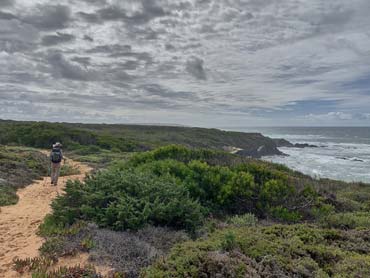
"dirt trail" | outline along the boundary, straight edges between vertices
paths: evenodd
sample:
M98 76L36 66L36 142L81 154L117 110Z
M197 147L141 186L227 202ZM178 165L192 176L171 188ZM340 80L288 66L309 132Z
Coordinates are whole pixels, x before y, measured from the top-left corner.
M73 161L69 159L68 163L80 169L81 174L72 176L62 177L59 179L59 183L57 187L50 186L50 177L44 177L42 181L37 181L23 189L20 189L17 193L19 197L19 201L16 205L4 207L0 207L0 277L5 278L18 278L22 276L12 270L12 262L14 257L23 258L34 257L38 256L38 248L43 244L43 239L36 235L37 228L47 214L51 212L50 204L55 197L62 192L67 180L71 179L74 180L78 179L82 180L91 169L87 166ZM29 277L29 274L22 277Z

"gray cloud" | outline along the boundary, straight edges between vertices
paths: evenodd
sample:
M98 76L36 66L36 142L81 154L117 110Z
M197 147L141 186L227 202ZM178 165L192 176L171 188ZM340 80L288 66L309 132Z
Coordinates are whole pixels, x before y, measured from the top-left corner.
M171 115L178 119L202 117L215 112L219 120L229 117L244 118L253 115L272 117L278 111L291 111L290 118L295 113L305 114L333 116L333 122L346 114L341 113L368 115L369 91L364 76L368 77L370 34L366 27L370 24L368 0L313 0L309 1L239 0L153 0L102 1L98 0L63 1L58 5L50 0L34 1L19 0L12 6L12 1L0 0L0 7L8 6L0 11L0 89L0 116L31 112L36 106L28 105L28 111L20 109L26 102L40 103L45 114L51 113L46 106L56 103L67 103L65 110L82 119L93 117L101 119L110 115L124 118L126 114L141 115L143 111L154 111L153 117L167 117ZM320 103L320 110L300 112L301 103ZM348 120L369 121L366 117L354 117ZM351 85L362 77L360 86ZM335 103L325 109L324 103ZM85 111L80 114L73 114L81 109ZM1 102L6 97L10 104Z
M65 55L58 52L54 53L53 52L48 55L47 59L52 69L52 73L55 77L69 79L79 81L94 81L98 80L98 76L96 72L87 69L80 66L76 63L71 62L63 56Z
M165 11L161 5L157 3L159 1L149 0L141 0L139 1L131 2L131 5L136 4L140 4L140 9L134 11L130 11L118 5L114 5L105 7L98 10L95 14L89 13L80 12L79 15L87 21L90 22L97 23L101 21L115 21L119 20L134 25L139 24L143 24L147 23L153 19L163 17L167 15L171 15L169 11Z
M69 6L61 5L38 5L32 13L28 14L23 20L23 21L36 27L42 29L50 30L57 29L62 29L67 28L71 20L71 10Z
M47 35L42 37L42 45L47 46L51 46L63 43L70 42L74 40L75 40L75 36L70 34L63 33L57 32L56 35Z
M101 19L99 15L94 13L78 12L77 15L84 20L90 23L100 23L101 21Z
M76 62L84 66L85 67L89 66L91 64L90 60L91 62L91 58L89 57L74 57L70 60Z
M204 67L204 61L201 59L197 57L191 57L186 63L186 69L189 74L196 78L200 80L206 80L207 78L206 73Z
M87 41L93 42L94 40L91 36L85 35L84 35L83 39Z
M13 6L16 0L0 0L0 7L4 7Z
M6 12L4 12L0 11L0 20L10 20L18 18L14 15L10 13Z

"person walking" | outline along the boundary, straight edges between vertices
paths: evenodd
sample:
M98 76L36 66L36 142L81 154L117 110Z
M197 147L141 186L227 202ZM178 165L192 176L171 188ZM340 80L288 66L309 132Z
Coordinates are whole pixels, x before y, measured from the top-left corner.
M51 184L55 186L57 186L61 168L61 163L64 158L63 157L62 148L62 144L58 142L52 146L52 150L50 154L51 166Z

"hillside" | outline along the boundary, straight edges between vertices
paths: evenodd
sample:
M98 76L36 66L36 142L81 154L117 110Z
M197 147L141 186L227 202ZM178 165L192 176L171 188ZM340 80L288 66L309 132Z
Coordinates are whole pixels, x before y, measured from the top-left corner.
M0 206L10 205L16 203L18 198L16 194L17 189L21 188L29 184L34 180L40 178L48 174L48 161L46 156L33 149L14 147L8 147L0 146Z
M205 148L217 150L221 150L232 147L242 149L245 156L261 157L263 155L268 155L281 154L277 148L274 140L257 133L253 133L231 132L214 129L183 127L161 126L131 125L82 124L60 123L31 122L0 121L0 144L6 145L13 144L23 145L32 147L49 148L54 141L61 141L67 150L76 150L82 153L95 153L100 150L112 150L126 152L149 150L159 147L171 144L176 144L194 148Z
M17 261L18 269L29 269L36 275L44 275L52 260L87 251L90 263L101 266L111 266L117 277L300 277L369 277L370 186L362 183L347 183L329 180L316 180L283 166L221 152L203 149L189 149L177 146L168 146L163 148L137 154L123 161L117 161L103 171L99 171L82 182L68 182L64 194L56 198L52 205L53 213L46 217L38 232L47 240L40 249L41 258L33 261ZM84 273L94 277L94 269L88 268L78 269L79 273ZM63 271L73 273L74 269L63 269Z

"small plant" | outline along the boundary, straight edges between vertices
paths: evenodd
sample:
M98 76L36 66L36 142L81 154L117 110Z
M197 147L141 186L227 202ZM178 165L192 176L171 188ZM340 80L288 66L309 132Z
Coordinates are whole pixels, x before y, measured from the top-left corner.
M319 219L324 219L335 212L335 208L332 205L328 204L322 204L321 206L312 208L312 211L311 209L312 214L316 219L321 220Z
M13 269L17 272L21 274L32 271L46 271L47 268L56 263L57 260L53 258L39 257L35 257L37 258L16 259L13 262Z
M81 173L79 169L75 166L70 164L65 164L61 166L60 176L66 176L77 175Z
M295 211L290 211L286 208L280 206L272 209L271 210L271 215L276 219L284 221L290 223L297 223L302 217L299 212Z
M236 215L229 218L227 222L232 225L236 226L237 227L249 227L256 226L258 220L253 214L249 213L242 215Z
M237 247L236 237L234 233L230 231L225 234L221 243L221 249L225 251L231 251Z
M72 267L61 267L57 270L48 272L44 270L45 271L36 271L32 273L32 278L102 278L102 275L96 272L96 270L91 266L82 267L80 266L76 266Z
M81 246L83 251L87 251L93 248L95 245L94 241L89 237L85 238L81 241Z
M361 229L369 229L370 227L370 213L368 212L358 212L352 213L348 212L350 213L338 213L330 215L329 215L322 220L322 224L325 226L334 228L347 229L353 229L357 228Z

